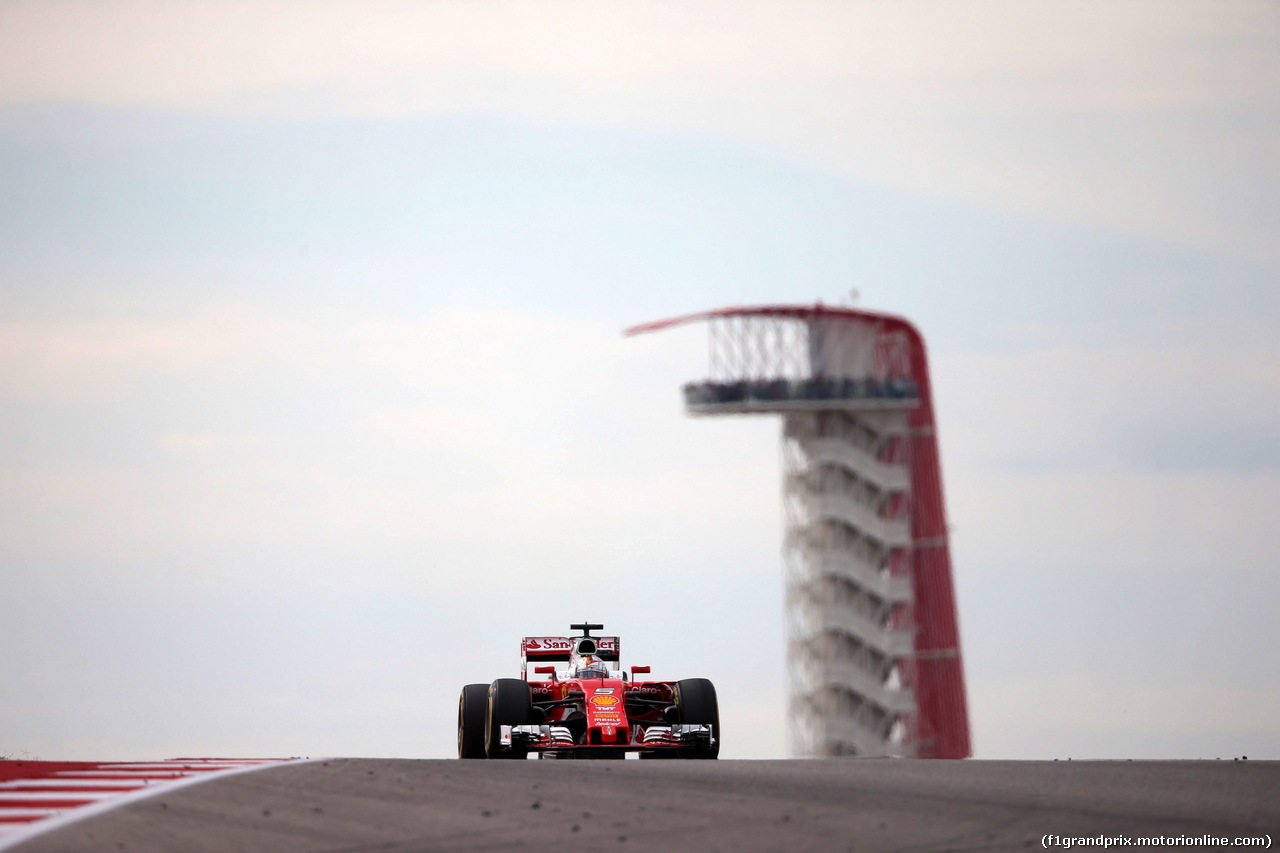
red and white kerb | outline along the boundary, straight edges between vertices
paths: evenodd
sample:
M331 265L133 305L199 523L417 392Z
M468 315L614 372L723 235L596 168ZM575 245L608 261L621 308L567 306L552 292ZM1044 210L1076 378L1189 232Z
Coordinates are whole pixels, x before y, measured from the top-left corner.
M185 758L151 762L106 763L86 762L0 761L0 850L7 849L32 836L134 800L214 777L281 763L292 759L236 759Z

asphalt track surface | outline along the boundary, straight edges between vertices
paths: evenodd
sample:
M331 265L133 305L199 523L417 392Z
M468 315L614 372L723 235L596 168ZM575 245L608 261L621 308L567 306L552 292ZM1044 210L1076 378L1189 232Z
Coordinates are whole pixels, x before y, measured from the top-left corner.
M1280 762L1241 761L1173 762L1030 762L847 760L803 761L480 761L344 759L277 766L206 782L140 800L43 834L13 848L21 853L99 851L261 851L347 853L426 851L658 850L663 851L951 851L1039 849L1043 836L1276 836L1280 826Z

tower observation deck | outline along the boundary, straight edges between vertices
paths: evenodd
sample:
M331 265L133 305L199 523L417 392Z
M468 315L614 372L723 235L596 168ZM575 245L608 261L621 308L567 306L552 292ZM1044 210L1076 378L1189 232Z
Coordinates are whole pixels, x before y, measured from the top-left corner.
M693 416L779 414L783 419L785 599L788 627L789 726L793 753L802 756L905 756L927 758L963 758L972 754L938 451L925 349L921 335L909 322L896 316L820 305L728 308L634 326L628 336L697 321L708 322L711 375L683 386L686 411Z

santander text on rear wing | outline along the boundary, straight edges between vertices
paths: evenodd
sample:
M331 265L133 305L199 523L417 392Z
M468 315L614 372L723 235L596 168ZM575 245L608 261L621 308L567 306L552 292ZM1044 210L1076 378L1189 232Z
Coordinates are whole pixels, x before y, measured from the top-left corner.
M577 638L561 637L524 637L521 643L522 673L526 671L529 661L537 664L569 661ZM594 637L597 647L597 656L603 661L615 663L620 660L620 639L615 637Z

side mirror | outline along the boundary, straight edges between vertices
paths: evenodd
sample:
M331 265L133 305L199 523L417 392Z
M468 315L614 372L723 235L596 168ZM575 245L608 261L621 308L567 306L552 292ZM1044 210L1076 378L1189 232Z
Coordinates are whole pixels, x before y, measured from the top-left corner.
M651 670L650 666L634 666L630 668L632 669L633 679L636 674L648 674Z
M535 666L534 670L535 674L555 674L555 667L548 665L541 665L539 666Z

